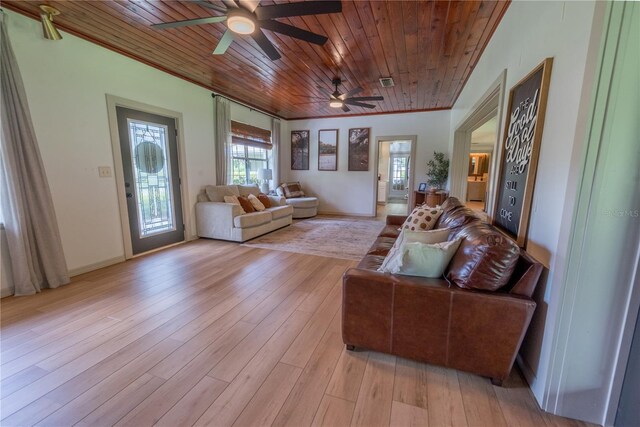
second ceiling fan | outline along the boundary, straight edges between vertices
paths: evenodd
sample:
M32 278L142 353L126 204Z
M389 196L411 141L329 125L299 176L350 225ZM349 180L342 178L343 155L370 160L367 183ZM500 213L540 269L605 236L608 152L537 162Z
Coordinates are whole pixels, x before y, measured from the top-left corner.
M153 28L162 29L217 23L226 21L227 29L213 52L214 55L224 54L233 41L239 36L248 35L254 40L265 54L272 60L276 60L282 57L275 47L264 34L263 29L268 30L315 44L322 45L327 41L327 37L274 20L281 18L342 12L342 6L341 1L313 1L260 6L258 0L222 0L224 7L210 3L204 0L196 0L192 2L226 15L185 20L152 25Z
M359 86L343 94L341 94L338 88L342 83L341 78L333 78L332 83L335 88L334 92L331 92L324 87L320 86L317 87L322 93L329 97L328 101L331 108L340 108L345 112L351 111L348 105L372 109L376 107L376 105L364 103L370 101L383 101L385 97L379 96L375 96L355 97L353 96L363 91L363 88ZM324 102L322 101L313 101L316 102Z

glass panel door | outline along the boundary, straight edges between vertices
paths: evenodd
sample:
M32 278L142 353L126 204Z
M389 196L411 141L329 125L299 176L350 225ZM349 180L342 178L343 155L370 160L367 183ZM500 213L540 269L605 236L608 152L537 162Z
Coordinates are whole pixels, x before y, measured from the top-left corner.
M117 107L118 127L122 158L132 251L134 255L185 240L183 223L175 119L120 107Z

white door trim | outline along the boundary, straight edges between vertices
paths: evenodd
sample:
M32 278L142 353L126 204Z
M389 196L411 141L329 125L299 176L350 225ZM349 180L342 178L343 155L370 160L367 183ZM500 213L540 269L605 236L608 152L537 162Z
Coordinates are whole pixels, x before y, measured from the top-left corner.
M126 196L124 184L124 174L118 128L116 107L122 107L159 115L175 119L178 133L177 137L180 183L182 202L183 221L185 226L185 241L193 235L192 231L191 217L187 208L190 204L188 189L186 156L184 140L182 113L112 95L106 93L107 108L112 150L117 193L120 216L125 259L134 258L131 241L131 232L129 224Z
M472 132L493 116L497 116L497 125L496 138L493 148L493 153L490 166L488 189L489 196L486 203L488 217L493 217L497 179L497 171L501 155L503 120L503 104L506 82L506 68L487 90L455 130L451 166L450 195L459 198L463 203L466 199L468 169L467 169L469 154L471 150L471 136Z
M377 191L379 167L379 151L380 143L384 141L411 141L411 152L409 162L408 196L407 204L408 210L413 208L414 200L415 178L415 164L417 141L417 135L396 135L394 136L377 136L375 145L373 158L375 159L373 171L374 170L372 187L373 191L373 197L372 216L377 217Z

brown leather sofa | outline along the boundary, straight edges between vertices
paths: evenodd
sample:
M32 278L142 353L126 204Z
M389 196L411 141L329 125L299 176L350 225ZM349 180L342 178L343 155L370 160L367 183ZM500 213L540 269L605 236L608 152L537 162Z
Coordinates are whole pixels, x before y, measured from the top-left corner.
M455 198L449 198L443 205L443 213L434 227L451 229L449 240L460 237L462 241L443 278L435 279L381 273L377 271L399 234L398 229L404 220L404 216L387 216L387 224L370 250L357 267L346 271L343 278L343 297L342 328L343 340L349 350L360 348L374 350L428 363L462 370L491 378L493 383L499 385L508 377L536 306L531 297L541 274L542 266L517 246L515 242L490 225L484 223L469 209L465 207Z

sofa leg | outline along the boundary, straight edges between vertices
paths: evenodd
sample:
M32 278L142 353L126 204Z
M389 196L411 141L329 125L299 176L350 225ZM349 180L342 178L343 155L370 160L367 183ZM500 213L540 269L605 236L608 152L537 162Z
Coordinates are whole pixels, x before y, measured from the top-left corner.
M491 378L491 383L495 386L502 387L503 385L503 379Z
M347 344L346 347L347 350L350 351L356 351L356 347L353 345Z

